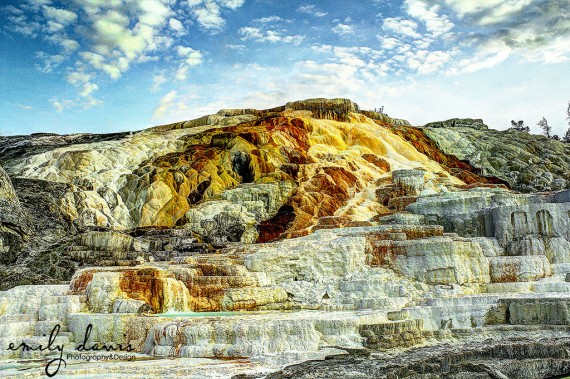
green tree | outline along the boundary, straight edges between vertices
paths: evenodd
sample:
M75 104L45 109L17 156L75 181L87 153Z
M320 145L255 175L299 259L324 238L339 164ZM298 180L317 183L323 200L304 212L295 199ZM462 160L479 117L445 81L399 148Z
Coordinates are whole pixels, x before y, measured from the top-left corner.
M526 127L523 120L518 120L520 121L516 122L513 120L511 122L511 128L509 129L517 130L517 131L529 133L530 131L530 129L527 125Z
M536 124L543 130L543 134L547 137L549 138L551 137L551 133L550 135L552 129L545 117L541 117L543 118Z

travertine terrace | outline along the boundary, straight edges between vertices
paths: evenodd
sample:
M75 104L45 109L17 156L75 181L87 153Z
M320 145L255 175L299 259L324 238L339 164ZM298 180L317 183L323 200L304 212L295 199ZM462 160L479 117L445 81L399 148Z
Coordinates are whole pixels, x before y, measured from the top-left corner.
M90 343L133 346L136 362L69 362L58 375L83 378L86 372L115 377L220 377L321 378L336 377L420 378L550 378L570 372L570 192L568 188L570 153L562 142L523 135L534 144L531 149L512 136L518 131L492 131L479 119L456 119L415 128L406 121L363 110L347 99L310 99L267 110L226 110L195 120L116 135L37 135L0 138L0 339L1 377L43 377L46 357L55 352L25 352L8 349L9 343L41 344L57 324L60 328L56 341L72 352L91 324ZM520 158L529 161L540 173L532 178Z

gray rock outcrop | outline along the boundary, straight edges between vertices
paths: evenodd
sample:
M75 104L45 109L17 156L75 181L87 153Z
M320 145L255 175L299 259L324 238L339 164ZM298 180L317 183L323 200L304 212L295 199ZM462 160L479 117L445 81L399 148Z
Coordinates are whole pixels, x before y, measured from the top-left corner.
M458 127L465 128L469 128L481 130L487 130L488 126L484 123L482 119L460 118L454 118L445 121L433 122L424 125L424 127L429 128L453 128Z
M24 240L28 237L31 231L28 217L22 209L20 202L9 177L0 165L0 264L7 264L16 262L18 252L22 247Z

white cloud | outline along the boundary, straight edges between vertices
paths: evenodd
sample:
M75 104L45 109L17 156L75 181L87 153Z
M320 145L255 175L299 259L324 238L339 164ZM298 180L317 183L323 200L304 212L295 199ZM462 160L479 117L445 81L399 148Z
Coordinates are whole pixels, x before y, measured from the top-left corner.
M445 3L451 7L461 18L467 15L480 14L484 15L479 19L479 23L483 25L504 21L511 16L531 4L533 0L511 0L507 1L501 0L471 1L459 0L445 0Z
M186 65L190 67L198 65L203 62L203 56L201 52L197 50L187 47L181 46L177 46L176 50L178 55L183 58Z
M211 30L221 30L225 24L225 20L221 17L221 8L228 8L234 10L242 6L245 0L187 0L187 3L190 8L192 13L200 25L206 29Z
M60 54L51 55L46 53L42 51L37 51L35 56L43 61L43 65L36 65L36 68L45 73L49 73L53 71L53 69L58 67L60 64L66 60L66 57Z
M432 32L432 36L446 36L455 31L453 37L456 46L461 46L466 52L472 50L471 57L464 58L471 63L462 62L463 66L456 66L457 72L468 71L472 72L485 68L492 67L506 59L509 55L546 63L558 63L570 60L570 25L567 20L568 0L496 0L476 1L454 0L405 0L404 9L407 13L425 23L428 30ZM459 19L458 24L462 27L452 30L448 15ZM489 46L502 46L502 51L489 52Z
M311 15L317 17L323 17L327 15L328 13L321 10L316 7L316 5L312 4L307 4L299 7L296 11L300 13L305 14Z
M170 28L176 32L176 34L180 36L186 34L186 31L182 22L175 18L170 18L169 20L169 24Z
M240 7L244 4L245 0L221 0L220 3L222 5L225 7L232 9L236 9Z
M72 53L80 48L80 44L76 41L67 37L66 34L54 34L52 35L43 36L46 40L54 44L59 45L63 49L62 54L68 56L72 54Z
M162 25L165 21L173 12L167 4L169 3L162 0L144 0L137 2L140 10L139 22L152 27L156 27Z
M270 17L265 17L253 20L252 23L273 23L277 22L284 21L284 19L278 16L268 16Z
M175 77L176 80L180 82L186 81L187 79L187 75L189 67L185 65L180 65L180 66L176 72Z
M80 52L79 54L83 60L90 64L93 68L104 71L106 73L113 79L118 79L121 75L121 69L117 66L113 64L106 63L106 59L103 55L91 52Z
M234 50L238 52L243 53L247 51L248 50L246 46L247 45L239 44L227 44L225 45L226 49Z
M85 83L79 95L82 97L87 97L89 96L95 91L99 88L97 84L91 83Z
M238 34L242 35L242 40L252 40L258 42L265 42L276 43L278 42L289 43L297 45L303 41L305 37L300 35L282 35L282 32L274 30L264 30L260 28L254 27L243 27L238 30Z
M381 45L383 49L391 50L399 46L400 45L400 41L398 39L390 37L386 37L378 35L377 38L381 44Z
M46 25L45 27L47 32L50 33L60 33L64 32L65 28L65 26L64 25L54 21L48 20Z
M61 40L60 44L63 48L65 52L69 54L70 53L80 48L80 44L76 41L68 38Z
M508 49L501 50L487 51L483 50L472 57L464 59L458 62L457 65L449 70L450 74L454 75L466 73L472 73L481 70L491 68L504 61L510 56Z
M415 54L408 59L408 64L412 69L416 69L418 73L423 74L428 74L436 72L440 70L451 58L453 54L452 52L444 51L433 51L421 50Z
M3 8L7 13L9 13L15 15L23 15L25 12L22 10L12 5L9 5Z
M420 37L420 35L417 31L418 24L412 20L404 19L398 17L393 18L385 18L383 22L382 28L386 31L414 38Z
M68 25L77 22L78 18L77 14L71 11L63 9L60 9L48 6L44 6L43 11L46 18L57 22L63 25Z
M8 30L33 38L35 38L42 29L42 25L38 22L29 20L23 12L21 13L9 12L13 14L11 14L7 17L8 23Z
M332 32L341 36L352 35L354 34L354 27L348 24L339 23L331 29Z
M93 75L80 70L76 71L73 71L68 74L66 78L68 82L68 83L76 85L77 84L83 84L89 82L93 77Z
M549 44L539 49L530 49L521 51L521 54L531 61L542 61L548 64L567 62L570 61L570 38L559 36L548 42Z
M95 106L98 106L103 104L103 101L100 100L89 96L85 98L80 105L84 110L89 109Z
M318 44L311 46L311 49L315 51L320 53L331 52L333 48L333 46L331 45L327 45Z
M49 100L49 101L56 110L58 113L62 113L64 110L72 107L76 105L74 101L75 100L63 99L65 100L60 100L53 98Z
M154 93L158 92L163 84L167 82L167 80L164 69L153 76L153 85L151 89L152 92Z
M220 7L216 2L210 1L205 2L203 7L195 9L194 13L197 19L197 22L207 29L220 29L224 26L225 22L221 15Z
M20 109L25 110L33 110L33 107L31 105L23 104L18 104L20 103L14 105Z
M426 29L434 35L435 37L447 34L454 26L454 25L445 14L439 14L440 7L437 5L428 6L423 0L406 0L404 6L408 14L413 17L422 21L426 25Z
M182 60L176 73L175 78L179 81L185 81L187 78L187 73L190 68L198 65L203 62L203 56L201 52L197 50L187 47L181 46L177 46L176 49L178 55Z
M172 90L162 97L156 109L154 110L153 115L154 118L158 118L164 115L173 105L177 96L177 91L173 90Z

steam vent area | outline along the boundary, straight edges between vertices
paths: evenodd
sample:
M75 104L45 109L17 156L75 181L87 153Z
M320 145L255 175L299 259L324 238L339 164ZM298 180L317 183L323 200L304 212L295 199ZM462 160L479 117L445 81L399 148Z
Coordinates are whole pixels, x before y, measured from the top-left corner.
M58 378L255 378L518 379L559 378L570 372L570 144L514 130L494 131L480 119L452 119L419 126L373 111L365 111L348 99L309 99L266 110L228 109L197 119L133 132L108 134L0 136L0 378L45 378L47 363L61 356L57 349L12 349L8 346L47 346L49 334L55 334L51 346L66 346ZM108 351L82 351L92 360L72 358L79 345L116 347L121 358L107 361L96 357Z

